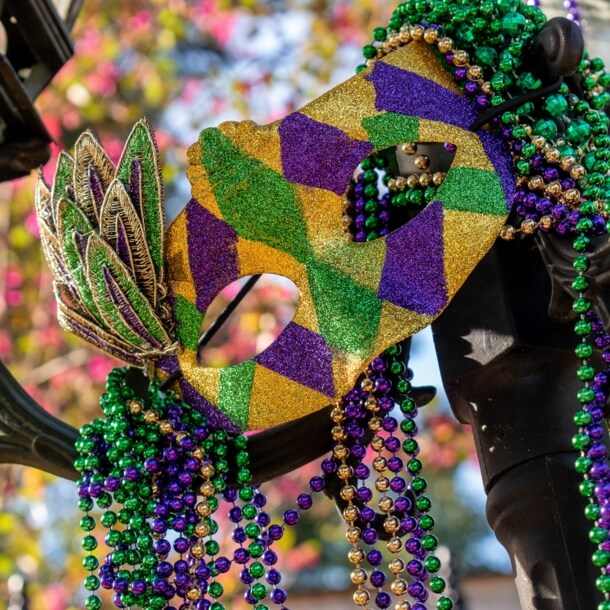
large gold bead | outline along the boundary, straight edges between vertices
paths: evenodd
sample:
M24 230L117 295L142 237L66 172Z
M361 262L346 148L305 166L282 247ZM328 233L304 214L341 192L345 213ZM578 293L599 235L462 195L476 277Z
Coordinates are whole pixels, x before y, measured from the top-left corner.
M411 604L408 602L404 600L399 600L395 605L395 610L411 610Z
M200 489L200 493L205 497L210 497L214 495L216 490L214 485L211 482L207 481L201 485Z
M392 574L399 574L404 571L405 567L404 561L399 558L394 558L389 562L388 567Z
M346 538L348 542L353 543L359 542L361 538L361 532L360 528L355 527L351 527L347 529L346 534Z
M367 392L370 392L374 390L375 386L375 385L372 379L366 377L361 381L360 385L362 389Z
M559 150L556 148L550 148L546 151L545 156L545 158L548 162L553 163L558 163L561 158L561 154Z
M563 194L563 199L565 203L569 205L573 205L579 203L581 199L581 195L578 189L567 189Z
M350 501L354 499L356 495L356 488L352 485L345 485L340 491L340 496L343 500L348 501Z
M347 435L345 429L341 426L334 426L332 429L331 433L333 440L338 442L341 441L345 440L345 439Z
M211 478L214 475L215 471L214 467L209 463L205 463L200 467L200 472L203 477L207 479Z
M395 181L396 183L396 188L399 190L403 190L408 184L408 183L407 179L403 176L398 176Z
M424 39L423 38L425 33L425 29L420 25L416 25L412 27L411 27L410 31L412 39L416 41Z
M190 551L191 555L195 558L198 559L202 558L205 554L205 547L203 543L201 542L197 542L191 547Z
M508 241L514 239L516 234L516 230L514 226L510 225L505 225L501 228L500 233L500 237L504 240Z
M350 505L343 509L343 517L347 522L352 523L357 519L359 515L359 511L356 506Z
M382 422L381 418L377 417L373 417L368 421L368 426L371 431L376 432L380 430L382 426Z
M388 478L386 477L378 477L375 482L375 486L377 490L381 492L385 492L389 490L390 486L390 482Z
M194 586L187 589L186 594L187 599L191 601L195 601L201 598L201 590L198 586Z
M575 180L582 180L586 175L586 170L583 165L578 164L574 164L570 169L570 176Z
M354 603L359 606L364 606L368 604L370 597L368 591L364 589L359 589L353 593L353 597Z
M331 418L333 422L338 423L342 422L345 418L345 416L343 410L339 407L334 407L332 411L331 412Z
M337 459L342 460L346 459L349 455L349 450L345 445L341 444L337 445L333 448L333 454Z
M449 53L453 48L453 40L448 37L443 37L437 42L437 47L441 54L445 54Z
M388 516L384 521L383 528L384 526L385 531L389 533L393 533L397 531L400 527L400 522L398 518L392 516Z
M396 579L391 583L390 588L393 594L398 596L402 595L406 592L407 588L407 584L405 580L401 579Z
M370 396L366 399L365 403L365 407L366 409L374 412L378 410L378 402L376 398L372 396Z
M481 86L481 92L486 95L488 95L493 92L492 91L492 87L490 82L489 81L485 81Z
M344 480L350 479L353 475L353 468L347 464L340 464L337 470L337 477Z
M569 155L567 156L562 158L560 162L560 166L563 170L568 171L572 165L573 166L577 161L577 159L573 156Z
M410 33L407 28L405 31L402 27L399 35L399 39L401 43L401 44L405 44L409 43L412 39Z
M357 564L361 563L364 559L365 555L363 550L359 547L355 547L350 549L348 553L348 560L353 564Z
M401 550L402 546L402 542L401 539L397 538L393 538L388 541L386 546L389 552L392 553L397 553Z
M553 227L554 221L553 217L549 215L543 215L540 219L539 223L540 227L546 230L547 230Z
M521 230L526 234L531 234L535 233L535 232L538 227L537 222L532 219L526 219L522 221L521 226Z
M172 433L173 433L174 429L172 425L169 421L165 420L161 420L163 421L158 422L159 429L162 434L164 435L168 435Z
M355 568L351 573L351 579L352 583L357 585L361 585L365 583L367 579L367 575L365 570L360 568Z
M377 436L377 435L372 438L370 445L373 450L377 452L381 451L385 446L385 441L382 436Z
M348 215L347 214L342 216L342 225L343 229L348 229L350 226L352 222L352 218Z
M441 172L435 172L432 177L432 180L435 186L440 186L443 182L445 178L445 173Z
M178 432L176 435L176 439L177 443L181 443L182 441L188 437L188 434L184 432Z
M417 168L423 170L428 169L430 165L430 160L428 156L426 155L419 155L414 159L414 163Z
M380 510L383 512L387 512L391 511L394 505L394 502L392 498L388 496L383 496L379 501L378 505L379 505Z
M387 469L387 459L381 456L377 456L373 461L373 466L374 470L378 472L382 472Z
M563 190L561 183L556 180L547 185L545 190L547 194L556 198L560 196Z
M420 179L418 174L411 174L407 179L407 184L409 188L413 188L417 187L420 183Z
M458 50L454 52L453 63L457 66L465 66L469 61L469 56L467 52L463 50Z
M144 412L144 418L147 424L148 423L154 423L158 421L158 416L156 412L151 410L147 410L149 411Z
M483 71L481 67L477 65L472 65L468 70L467 74L468 78L469 79L473 81L477 81L481 79L483 75Z
M211 513L211 508L210 504L206 501L203 501L198 503L195 508L198 515L203 516L209 516Z
M545 183L543 178L541 177L543 176L536 175L538 176L533 176L529 181L528 186L533 190L541 190L545 187Z
M424 187L425 187L429 186L432 181L432 176L430 173L426 172L427 173L422 173L419 177L419 184Z
M423 37L425 42L429 44L434 44L437 42L438 38L438 31L434 28L427 28L424 33Z
M546 140L547 139L542 136L538 135L534 135L532 138L532 142L535 146L536 148L540 150L544 148L546 144Z
M191 451L191 454L194 458L202 460L205 456L205 451L200 447L196 447L195 449Z
M210 533L210 528L208 524L204 522L199 522L195 527L195 534L198 538L202 538L206 536Z
M137 414L141 413L143 408L143 404L142 402L138 400L133 399L131 400L130 400L126 403L129 409L132 414Z
M404 154L409 155L413 155L416 153L417 149L417 144L413 142L406 142L401 145L401 149Z

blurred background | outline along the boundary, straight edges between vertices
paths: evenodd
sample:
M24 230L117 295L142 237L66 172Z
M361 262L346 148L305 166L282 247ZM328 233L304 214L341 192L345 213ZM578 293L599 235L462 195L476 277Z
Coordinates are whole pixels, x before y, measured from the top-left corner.
M116 161L132 124L145 114L154 126L163 161L168 217L172 218L188 201L190 189L184 173L186 148L195 141L200 130L227 120L250 119L262 124L279 118L352 75L373 27L386 23L395 3L385 0L87 0L73 31L77 51L36 104L57 144L43 173L50 181L59 149L72 147L78 134L88 126L96 130L110 156ZM33 204L34 176L0 185L0 357L30 394L53 414L77 427L99 415L97 403L107 374L118 363L63 332L57 324L50 275L41 256ZM80 537L74 485L34 470L13 466L0 466L0 610L60 610L83 607ZM461 609L518 610L508 557L486 525L480 475L469 430L455 422L441 390L434 403L422 410L422 454L433 497L438 526L435 531L444 545L454 587L461 593ZM290 592L287 605L295 610L316 604L320 609L352 607L344 528L331 502L321 498L282 542L281 566ZM295 288L283 279L267 275L205 352L206 365L221 366L246 360L266 347L290 320L296 300ZM609 4L606 0L590 0L579 5L584 27L593 55L607 56ZM264 487L276 513L280 514L317 473L316 463ZM413 341L412 364L418 384L440 385L430 333L422 333ZM549 15L564 14L575 1L541 0ZM219 298L203 326L239 288L233 284Z

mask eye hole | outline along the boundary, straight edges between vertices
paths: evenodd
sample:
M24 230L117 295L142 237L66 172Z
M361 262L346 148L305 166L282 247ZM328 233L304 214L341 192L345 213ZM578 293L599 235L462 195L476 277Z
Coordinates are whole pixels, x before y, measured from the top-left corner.
M452 164L455 156L456 146L451 143L421 143L408 142L376 152L365 159L356 170L345 197L344 224L356 242L370 241L384 236L409 222L429 203L436 200L436 194Z
M201 366L219 368L242 363L255 357L270 345L294 317L299 295L299 291L292 281L282 276L271 274L263 274L209 341L199 351L199 362ZM223 289L212 302L206 313L201 330L202 336L206 334L228 304L233 301L243 287L253 276L247 276L233 282Z

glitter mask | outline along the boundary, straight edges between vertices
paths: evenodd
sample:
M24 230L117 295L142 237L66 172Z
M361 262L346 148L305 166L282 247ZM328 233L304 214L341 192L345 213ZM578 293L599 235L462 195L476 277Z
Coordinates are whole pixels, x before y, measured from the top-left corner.
M158 156L152 135L145 121L135 126L116 169L91 133L83 133L75 148L75 159L62 152L51 191L41 179L36 197L43 247L53 270L62 326L115 356L142 367L161 380L175 375L174 387L186 402L204 412L213 425L230 431L267 428L322 409L348 391L375 355L430 324L441 312L495 240L504 223L515 186L511 156L500 139L486 130L469 131L478 110L459 90L426 44L414 43L399 50L282 120L261 128L252 122L228 123L205 131L190 149L188 174L194 196L163 236L163 199ZM406 142L453 143L457 153L436 198L413 219L384 237L363 244L350 241L342 226L342 198L358 165L372 153ZM198 366L197 347L206 310L222 289L240 277L266 272L292 279L300 294L294 318L271 345L252 360L222 369Z
M485 130L475 134L468 130L479 112L462 94L426 44L415 43L397 51L283 120L261 127L251 122L231 123L204 130L188 154L193 197L166 234L169 286L174 299L176 333L183 349L178 355L161 359L159 367L169 374L182 370L181 390L186 401L210 411L210 405L219 408L238 429L262 429L302 416L328 405L347 391L375 355L426 326L440 314L496 238L506 218L515 183L510 156L501 140ZM348 240L342 225L342 197L358 164L371 153L405 142L452 142L458 150L437 197L417 217L385 237L361 245ZM300 294L294 318L270 347L251 360L221 370L197 365L197 345L204 313L221 290L238 278L263 273L281 274L294 282Z

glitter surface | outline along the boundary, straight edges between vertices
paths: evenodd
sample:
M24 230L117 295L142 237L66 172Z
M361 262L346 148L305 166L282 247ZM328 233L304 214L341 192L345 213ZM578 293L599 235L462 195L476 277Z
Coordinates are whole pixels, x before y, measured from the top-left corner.
M448 301L447 297L443 256L443 213L441 201L431 203L410 222L392 233L387 240L388 253L383 271L379 292L379 297L398 306L423 314L436 315L445 307Z
M346 191L349 181L360 162L373 151L372 143L354 140L338 129L329 125L315 121L297 112L288 116L280 123L279 130L281 140L282 162L284 174L289 181L328 190L340 195Z
M330 398L334 398L335 394L332 370L332 356L331 351L322 336L294 323L289 323L274 342L255 359L257 363L303 385L325 394Z

